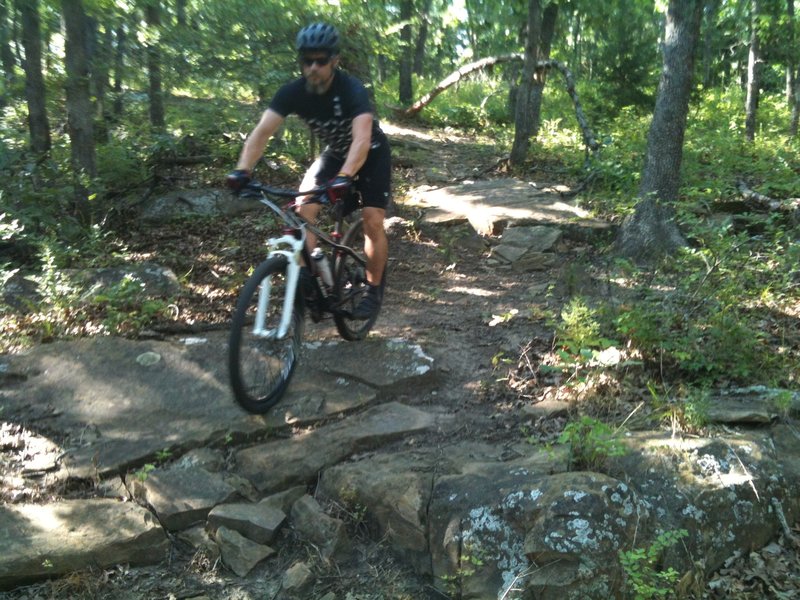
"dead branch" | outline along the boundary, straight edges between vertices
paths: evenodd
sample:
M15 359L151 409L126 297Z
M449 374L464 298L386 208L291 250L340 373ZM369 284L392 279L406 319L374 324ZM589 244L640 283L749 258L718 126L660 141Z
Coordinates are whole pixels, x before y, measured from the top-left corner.
M429 92L410 107L406 109L394 109L398 116L411 117L417 114L440 94L447 89L473 73L483 70L502 63L523 60L524 55L520 53L488 57L463 66L442 80ZM594 153L600 149L600 145L597 141L589 125L584 113L576 91L574 77L568 68L557 60L547 60L537 62L537 71L556 69L564 78L566 89L572 100L576 115L586 147Z
M800 199L796 198L785 200L779 200L759 193L751 189L742 179L737 182L737 187L744 201L752 208L757 210L776 211L785 212L796 218L800 215Z

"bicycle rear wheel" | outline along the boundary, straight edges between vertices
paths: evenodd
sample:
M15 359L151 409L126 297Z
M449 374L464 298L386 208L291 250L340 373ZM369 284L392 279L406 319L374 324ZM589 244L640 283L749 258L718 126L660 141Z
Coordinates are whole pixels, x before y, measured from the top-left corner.
M335 295L339 300L337 304L338 308L334 313L334 321L340 336L349 341L356 341L364 339L371 329L377 318L377 313L368 320L357 320L351 318L352 313L366 291L367 277L365 265L348 254L343 254L336 259L334 270L334 285ZM364 243L363 221L358 220L348 229L341 243L355 250L361 258L366 259L363 253Z
M278 339L276 334L283 312L284 299L287 293L287 259L281 256L271 258L260 264L245 284L240 294L232 320L229 342L229 368L230 382L236 401L248 412L262 414L278 402L284 393L294 372L299 356L304 323L303 304L299 282L291 320L286 335ZM253 331L260 294L265 294L266 306L264 324L260 334Z

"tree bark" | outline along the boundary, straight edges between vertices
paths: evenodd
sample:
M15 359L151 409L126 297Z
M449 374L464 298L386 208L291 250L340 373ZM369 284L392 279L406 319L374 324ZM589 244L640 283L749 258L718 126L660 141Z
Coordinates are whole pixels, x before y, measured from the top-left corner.
M160 37L161 15L159 0L149 0L145 7L145 19L148 29L147 55L149 86L149 116L152 127L157 130L163 130L166 124L162 83Z
M413 73L419 75L423 75L424 65L429 27L430 15L432 0L424 0L424 6L420 16L420 23L415 46L413 69Z
M66 32L65 55L67 77L65 86L66 90L67 119L70 142L72 166L75 177L75 210L87 223L90 217L86 177L92 178L96 177L96 164L92 117L93 113L90 97L89 75L90 71L87 50L87 21L81 0L62 0L62 11Z
M126 47L126 33L124 24L120 23L115 30L114 67L113 93L114 97L112 109L112 114L114 119L119 120L122 116L124 108L123 95L123 88L124 70Z
M654 113L648 134L646 156L635 212L624 220L617 241L617 253L642 264L654 261L677 250L685 241L674 221L674 209L672 205L678 198L683 144L691 90L694 54L698 39L703 7L703 0L669 0L663 49L663 64Z
M399 83L398 98L401 105L406 106L410 104L413 100L413 88L412 75L413 59L412 30L410 22L413 15L413 0L402 0L400 18L403 23L401 31L401 48L399 70Z
M540 42L542 22L542 9L540 0L528 0L527 32L521 82L518 91L515 110L515 131L510 158L510 163L515 166L524 164L530 144L530 139L533 132L532 115L532 92Z
M786 69L786 89L785 91L787 103L790 107L793 106L794 95L796 84L796 73L795 68L798 63L798 52L795 45L795 19L794 0L788 0L787 5L787 15L789 35L789 41L790 55Z
M108 123L112 120L108 104L108 98L110 67L110 61L113 45L113 30L106 25L101 35L95 27L93 33L96 37L95 50L93 61L92 79L96 102L96 113L99 118L96 134L98 140L102 142L108 142Z
M10 45L11 36L9 30L9 8L10 2L0 2L0 62L2 65L4 79L6 84L13 84L15 77L15 71L16 63Z
M559 5L554 2L546 6L543 14L541 32L540 45L538 55L538 61L545 61L549 59L556 22L559 10ZM541 121L541 108L544 88L546 83L547 69L536 68L532 89L531 106L532 134L532 138L536 138L540 129Z
M46 94L41 61L42 49L38 0L18 0L18 6L22 23L22 45L24 46L26 59L24 63L25 77L25 92L28 111L28 123L30 139L30 145L32 152L38 155L43 155L49 152L51 147L51 140L46 105Z
M751 34L748 57L747 76L746 114L745 123L745 136L748 141L752 142L755 138L757 115L757 109L759 97L760 73L759 65L760 59L760 46L756 22L758 11L758 6L757 1L753 0L751 10L752 10L751 21Z
M790 134L793 138L798 135L798 121L800 121L800 69L799 67L795 79L795 84L790 127Z
M712 73L712 66L715 49L714 44L714 34L716 30L715 21L719 8L719 0L711 0L707 5L705 12L705 20L703 46L703 60L702 69L703 75L702 80L705 88L710 88L714 80Z
M91 177L96 175L94 142L93 137L92 106L90 98L89 76L90 74L89 59L87 52L87 21L81 0L61 0L66 33L65 56L67 77L66 84L66 93L68 125L73 163L73 167Z

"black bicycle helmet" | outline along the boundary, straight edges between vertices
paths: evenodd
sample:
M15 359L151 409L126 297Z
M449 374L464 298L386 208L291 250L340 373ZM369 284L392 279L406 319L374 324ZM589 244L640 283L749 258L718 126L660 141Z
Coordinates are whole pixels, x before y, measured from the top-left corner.
M296 48L298 52L309 51L325 51L333 54L337 54L339 50L339 43L340 39L337 31L333 26L322 23L314 23L303 28L298 34L296 40Z

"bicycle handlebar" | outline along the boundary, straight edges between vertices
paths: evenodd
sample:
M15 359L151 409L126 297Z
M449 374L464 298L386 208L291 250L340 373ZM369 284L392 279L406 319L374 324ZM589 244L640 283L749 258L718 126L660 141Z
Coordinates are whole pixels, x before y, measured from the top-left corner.
M326 184L304 191L273 187L253 181L249 183L244 187L243 192L248 191L262 193L272 196L284 198L297 198L303 196L311 196L318 197L328 190L331 186ZM239 194L248 197L248 194ZM252 196L258 195L253 192ZM323 203L322 199L317 202Z
M252 181L245 186L240 194L240 197L257 197L259 201L268 207L292 227L303 227L308 223L295 211L285 209L269 199L270 195L274 198L298 198L304 196L312 197L304 203L330 204L325 192L332 186L325 184L306 191L277 188Z

